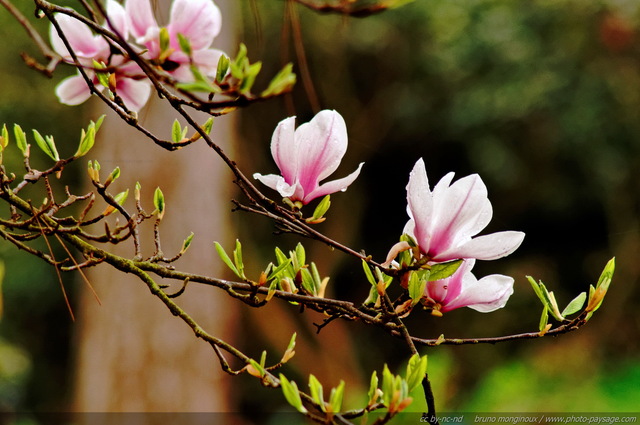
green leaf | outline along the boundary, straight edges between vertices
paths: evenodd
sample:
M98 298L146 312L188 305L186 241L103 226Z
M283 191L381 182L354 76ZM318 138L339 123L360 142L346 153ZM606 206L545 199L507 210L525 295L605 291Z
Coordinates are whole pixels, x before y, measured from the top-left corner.
M18 147L25 157L27 153L28 146L26 138L26 134L18 124L14 124L14 135L16 139L16 143Z
M193 55L192 54L192 51L189 39L182 34L178 32L177 37L179 44L181 50L189 56Z
M159 37L160 45L160 51L164 53L165 52L169 49L170 45L170 35L168 30L165 26L160 29Z
M43 137L38 131L34 129L33 132L34 138L37 144L41 149L44 152L51 158L55 161L59 161L59 156L54 142L53 137L49 136Z
M330 207L331 203L330 199L330 195L326 195L320 202L315 209L313 214L312 219L316 220L321 219L328 210Z
M129 189L119 193L115 196L114 195L114 199L118 204L119 205L123 205L128 197L129 191Z
M545 306L544 304L542 313L540 318L539 327L540 332L541 332L546 328L548 321L548 315L549 311L546 305Z
M342 379L338 386L332 389L330 393L329 402L330 408L332 412L336 413L341 411L344 394L345 383Z
M415 272L411 272L409 279L408 288L409 295L412 300L412 305L416 305L420 301L424 294L424 291L428 282L429 278L427 272L427 279L421 278L420 273Z
M249 359L249 364L254 368L257 373L258 371L259 376L263 378L266 373L266 371L264 367L253 359ZM266 354L266 352L263 352L263 354Z
M3 124L2 130L0 138L0 150L2 150L7 147L9 140L9 136L6 124Z
M158 218L161 220L165 212L165 199L163 194L160 188L158 187L155 189L153 201L154 202L154 206L158 214Z
M181 251L183 253L188 249L191 244L194 237L194 233L192 231L189 236L183 241L183 243Z
M106 88L109 89L109 73L107 72L101 72L101 70L103 70L107 68L107 67L104 63L93 60L93 65L96 70L95 74L98 79L99 83Z
M207 119L207 120L202 126L202 128L206 134L210 134L213 124L213 117L211 117Z
M383 368L382 380L382 384L381 388L382 392L382 397L384 404L388 407L392 399L395 387L395 377L390 371L386 363Z
M291 351L295 348L296 342L297 333L295 332L294 332L287 347L286 351Z
M407 370L406 379L409 392L413 391L416 387L420 386L423 380L426 375L427 367L427 356L421 356L415 353L410 359L407 365Z
M235 248L233 252L235 265L240 277L244 279L245 279L243 259L242 256L242 249L240 241L236 238Z
M74 156L74 157L78 158L84 156L94 146L95 140L96 131L94 127L90 125L87 131L82 130L80 143L78 148Z
M172 129L171 133L172 137L172 141L175 143L179 143L182 139L182 127L177 119L175 119L172 125Z
M562 316L568 316L574 314L580 310L583 306L587 298L586 292L582 292L568 304L562 312Z
M435 264L430 267L430 272L429 281L435 281L444 279L454 274L459 268L463 261L462 259L458 260L450 261L448 262Z
M255 80L260 71L262 66L262 62L255 62L257 63L251 64L245 72L244 76L241 81L239 89L240 93L246 94L250 92L255 82Z
M277 278L282 271L290 265L291 261L290 259L286 259L286 261L277 266L272 272L268 275L267 280L271 280Z
M260 97L266 97L275 96L283 93L290 90L295 84L297 79L296 75L292 72L293 64L288 62L271 81L266 89L261 93Z
M378 383L379 383L376 371L373 371L370 381L370 384L369 389L367 394L368 396L368 404L370 405L375 402L375 400L377 397Z
M115 180L119 177L121 172L119 167L116 167L110 174L104 184L105 187L107 187Z
M322 411L326 411L326 408L323 395L323 386L313 374L310 374L309 379L309 387L311 395L314 401L321 407Z
M363 269L365 273L366 277L370 284L374 286L374 288L377 284L376 280L375 280L370 268L367 262L363 259L362 262Z
M615 257L608 261L599 278L596 287L596 289L602 286L602 285L606 285L606 290L610 284L614 274L615 270Z
M297 261L298 267L303 267L306 263L306 255L305 250L302 244L298 243L295 248L295 254Z
M220 83L224 80L226 76L229 71L230 65L230 58L223 54L218 61L215 82Z
M215 248L219 256L225 264L230 269L239 277L240 277L240 275L237 269L224 249L218 242L214 242Z
M297 385L294 381L290 381L282 374L279 375L283 393L288 403L302 413L306 413L307 409L303 406L299 391Z

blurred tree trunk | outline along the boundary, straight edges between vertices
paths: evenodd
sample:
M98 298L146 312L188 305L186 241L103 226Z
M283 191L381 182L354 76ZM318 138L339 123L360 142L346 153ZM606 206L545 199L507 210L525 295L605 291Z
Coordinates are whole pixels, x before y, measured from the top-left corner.
M101 306L86 289L80 298L76 341L76 354L74 411L164 412L225 411L233 408L228 396L228 376L221 371L216 356L209 345L195 338L193 332L180 320L174 317L160 301L152 296L146 286L136 278L103 265L91 271L88 277L101 299ZM170 258L180 250L183 241L193 230L195 237L187 254L175 264L180 270L218 276L223 273L213 248L213 240L224 243L230 239L229 224L231 176L226 167L203 142L176 152L165 152L111 114L106 119L95 147L90 156L100 161L103 177L119 165L122 175L110 188L113 194L129 188L132 196L136 180L142 184L142 203L147 212L153 211L153 190L160 186L165 196L167 206L161 229L162 250ZM191 284L177 302L209 332L228 341L232 337L234 318L234 304L227 302L226 295L212 288ZM141 124L169 139L171 124L178 115L153 97L140 114ZM216 0L223 13L223 31L214 46L232 53L232 32L231 1ZM233 118L223 117L215 120L212 133L213 139L227 150L231 149ZM150 226L143 229L143 255L153 254L153 232ZM115 251L130 258L134 255L129 241ZM160 22L168 15L169 2L159 2ZM180 283L174 282L168 292L179 290ZM132 206L134 201L131 195L127 205Z

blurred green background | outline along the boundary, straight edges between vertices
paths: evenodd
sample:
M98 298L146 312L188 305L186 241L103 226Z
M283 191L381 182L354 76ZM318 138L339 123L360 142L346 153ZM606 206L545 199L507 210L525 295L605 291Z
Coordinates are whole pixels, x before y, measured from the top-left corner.
M300 78L293 95L241 111L239 161L247 171L276 172L267 148L274 126L284 117L295 114L299 123L309 120L317 107L335 109L345 117L349 131L349 150L336 176L341 178L365 160L364 172L345 194L333 196L332 215L339 218L320 227L333 237L382 260L406 223L406 185L410 169L419 157L424 157L431 184L451 170L459 177L479 172L488 187L495 215L486 232L517 229L528 233L522 248L508 258L476 265L476 276L502 272L516 277L516 291L505 309L485 315L465 308L435 319L417 310L407 322L415 336L482 337L537 330L540 307L524 275L543 280L563 305L596 281L608 258L617 257L616 276L603 306L584 329L562 337L483 346L425 348L438 405L441 411L640 411L640 291L637 284L640 272L640 3L629 0L586 1L582 0L419 0L398 9L362 19L316 14L303 7L288 8L286 1L245 1L237 23L252 60L264 60L264 81L286 62L294 61ZM7 269L3 284L4 316L0 324L0 410L46 410L67 404L69 393L59 390L72 374L68 340L71 325L52 269L1 242L0 253ZM52 82L25 68L17 53L34 51L16 23L0 8L0 37L17 40L0 46L0 123L16 123L75 141L81 124L76 110L56 104ZM407 357L399 341L355 324L346 324L348 345L362 370L353 372L353 382L387 364L398 367ZM362 301L369 290L358 263L340 254L325 257L326 249L308 243L337 297ZM240 230L258 246L273 246L272 224L253 219L250 230ZM282 402L279 392L262 390L259 399L240 395L240 406L247 411ZM303 48L313 91L305 83L298 53ZM259 328L251 340L260 344L269 338ZM293 238L276 240L283 249L293 248ZM247 388L255 390L255 382L246 380ZM77 285L67 277L67 290ZM238 215L239 227L248 218Z

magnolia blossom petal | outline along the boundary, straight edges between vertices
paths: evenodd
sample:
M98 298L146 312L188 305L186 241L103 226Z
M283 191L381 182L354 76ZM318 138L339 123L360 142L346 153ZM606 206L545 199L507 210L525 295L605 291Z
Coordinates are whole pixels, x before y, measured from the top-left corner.
M138 39L146 39L148 35L149 30L157 29L158 25L154 15L150 0L127 0L125 4L125 10L129 25L129 29L132 35ZM139 43L143 41L138 40Z
M127 16L124 7L114 0L107 0L106 5L106 11L109 18L109 22L108 28L112 29L119 33L124 39L127 39L129 33Z
M216 76L218 63L221 57L225 53L221 50L217 49L202 49L200 50L193 51L192 56L194 64L198 67L200 71L206 75L211 76Z
M281 121L277 126L272 136L271 145L271 152L273 157L285 180L291 184L294 183L297 177L298 163L296 159L299 146L295 142L295 117L290 117Z
M58 84L55 90L56 95L61 103L69 105L78 105L88 100L91 95L89 87L81 75L77 73L77 75L66 78Z
M118 94L122 99L127 108L137 112L146 104L151 92L151 87L147 80L136 80L129 78L123 78L118 80L116 88Z
M78 57L84 58L99 59L109 48L108 44L102 37L94 35L89 27L78 20L67 15L57 14L56 19L60 27L71 47ZM71 56L66 46L53 25L50 25L50 38L52 46L57 53L69 60Z
M477 237L472 239L460 247L454 248L437 256L437 261L446 261L459 258L475 258L481 260L494 260L508 255L514 252L522 243L525 235L523 232L513 231L505 231Z
M306 191L314 190L319 181L331 175L338 167L346 151L348 142L346 123L340 114L333 110L324 110L316 114L312 120L299 126L295 133L296 142L298 146L298 180Z
M214 39L220 32L222 20L220 10L212 0L174 0L171 10L170 23L167 28L172 36L172 47L178 48L177 34L181 34L190 40L191 49L196 50L204 49L210 46Z
M433 198L430 189L424 161L421 157L416 163L410 174L409 182L406 188L408 205L407 209L410 217L410 220L405 227L404 233L411 235L426 253L429 249L430 244L433 210ZM416 223L421 223L417 227Z
M282 197L292 197L296 189L295 185L290 185L285 181L283 177L275 174L263 175L259 173L254 173L253 177L261 182L270 188L278 191Z
M510 277L502 275L494 275L486 276L478 280L470 273L467 273L468 278L463 280L463 288L461 293L455 300L443 307L442 312L462 307L468 307L480 312L490 312L496 310L505 306L507 301L514 291L513 287L514 279Z
M305 205L314 199L325 196L325 195L341 191L343 192L347 190L348 186L359 176L361 169L364 163L360 163L357 169L346 177L339 179L327 182L321 185L316 189L309 193L305 195L302 201Z

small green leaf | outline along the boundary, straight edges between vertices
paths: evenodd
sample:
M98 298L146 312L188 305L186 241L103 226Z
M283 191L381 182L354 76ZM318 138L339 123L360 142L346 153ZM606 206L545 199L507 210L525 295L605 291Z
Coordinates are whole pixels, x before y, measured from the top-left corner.
M210 117L202 126L202 128L206 134L210 134L213 124L213 117Z
M183 243L181 251L183 253L188 249L191 244L194 237L194 233L192 231L189 236L183 241Z
M341 380L338 386L332 389L330 393L329 401L329 405L332 412L336 413L341 411L344 394L345 381Z
M288 403L302 413L306 413L307 409L303 406L299 391L297 385L294 381L290 381L282 374L279 375L283 393Z
M388 407L392 399L395 387L395 376L391 373L386 363L383 368L382 381L381 389L383 394L382 393L382 397L384 404Z
M277 277L286 267L290 265L291 261L290 259L286 259L286 261L277 266L272 272L268 275L267 280L271 280Z
M370 381L370 384L369 389L367 394L368 396L368 405L370 405L374 403L378 395L378 381L377 372L373 371Z
M375 286L377 285L377 281L375 279L367 262L363 259L362 262L363 269L367 279L371 285Z
M169 49L170 45L170 35L168 30L165 26L160 29L159 37L160 45L160 51L163 53L167 51Z
M309 387L311 395L314 401L321 407L322 411L326 411L326 408L324 400L323 391L323 386L313 374L310 374L309 379Z
M223 54L220 58L217 65L216 77L215 79L216 83L220 83L224 80L226 76L229 71L230 65L230 58Z
M34 129L33 132L34 138L37 144L41 149L44 152L51 158L55 161L59 161L59 156L54 143L53 137L49 136L43 137L38 131Z
M178 32L177 37L179 44L181 50L189 56L193 55L192 54L192 50L191 45L189 39L182 34Z
M172 141L175 143L179 143L182 139L182 127L177 119L175 119L172 125L172 132L171 130L172 137Z
M239 89L240 93L246 94L250 92L255 82L255 80L260 71L262 66L262 62L257 62L250 65L248 69L245 72L244 78L242 78Z
M295 254L297 261L298 267L303 267L306 263L306 255L305 250L302 244L298 243L295 248Z
M214 242L215 248L219 256L228 268L232 270L236 275L240 277L240 275L237 269L230 258L227 254L223 247L217 242Z
M108 72L104 72L100 71L103 70L107 68L107 67L104 63L93 60L93 65L96 70L95 74L96 74L97 77L100 84L106 88L109 89L109 74Z
M82 130L80 143L78 148L74 156L74 157L78 158L84 156L93 146L95 142L95 138L96 132L95 127L90 125L87 131Z
M158 218L161 219L163 218L165 211L165 199L163 194L160 188L158 187L155 189L153 201L154 202L154 206L158 214Z
M435 281L444 279L454 274L459 268L463 261L462 259L458 260L450 261L448 262L435 264L430 267L430 272L429 281Z
M114 195L114 199L118 204L119 205L123 205L128 197L129 191L129 189L119 193L115 196Z
M297 79L296 75L292 72L293 64L288 62L271 81L268 86L260 95L262 97L266 97L275 96L281 94L290 90L295 84Z
M427 356L421 356L415 353L410 359L407 365L407 370L406 379L409 393L421 384L423 380L426 375L427 367Z
M27 151L28 147L27 143L26 134L18 124L14 124L14 135L16 139L16 143L18 147L25 157L27 155Z
M548 316L549 311L546 305L545 306L544 304L542 313L540 318L539 327L540 332L543 332L547 325L548 321Z
M608 287L613 277L615 270L615 257L608 261L599 278L596 287L596 289L604 284Z
M562 316L568 316L574 314L580 310L583 306L587 298L586 292L583 292L580 294L570 302L562 312Z
M244 279L245 279L243 259L242 256L242 249L240 241L236 238L235 248L233 252L234 260L235 265L240 277Z
M0 150L2 150L7 147L7 146L9 142L9 136L6 124L3 124L2 130L0 138Z
M260 377L264 377L266 373L266 371L264 367L253 359L249 359L249 363L257 373ZM262 353L266 355L266 351ZM251 371L250 371L251 374L255 376Z
M408 288L409 295L412 300L412 305L416 305L421 299L424 295L424 291L428 282L428 272L426 278L427 279L421 278L420 273L415 272L411 272L409 279Z
M326 195L320 202L315 209L313 214L312 219L317 220L322 218L326 213L330 207L331 203L330 199L330 195Z

